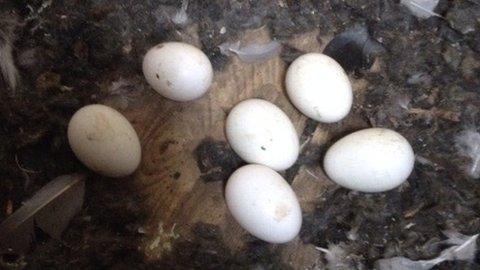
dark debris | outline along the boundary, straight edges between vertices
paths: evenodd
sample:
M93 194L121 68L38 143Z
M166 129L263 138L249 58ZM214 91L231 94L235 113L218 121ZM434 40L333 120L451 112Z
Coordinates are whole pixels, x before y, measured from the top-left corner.
M197 160L197 165L200 170L202 180L206 182L217 181L226 181L231 174L243 164L243 162L230 147L226 141L216 141L211 138L205 138L197 147L194 154Z
M238 252L233 252L226 246L221 237L220 229L214 225L202 223L198 223L194 225L194 238L189 240L179 242L175 244L174 251L168 256L160 261L153 264L155 269L253 269L291 269L291 267L281 262L280 254L275 250L279 247L274 247L260 240L252 240L246 241L246 247Z
M302 133L300 137L300 144L302 145L306 143L305 147L301 150L298 158L295 164L288 169L284 172L284 178L288 183L292 183L299 170L301 166L312 166L317 165L320 159L320 156L323 150L321 146L308 143L316 129L319 123L311 119L307 119L306 124Z
M355 106L352 112L373 125L392 128L405 135L424 162L418 163L408 183L396 190L376 195L359 194L342 189L330 190L323 194L316 211L306 215L301 235L303 241L324 247L330 243L346 242L353 254L361 255L369 268L376 259L391 256L405 256L412 259L428 259L440 252L431 244L442 238L441 230L454 229L468 235L480 232L480 183L465 174L466 159L454 148L454 138L461 130L480 127L480 32L478 19L480 15L478 0L441 1L436 10L443 18L434 17L424 20L415 17L393 0L379 1L353 0L305 1L188 1L189 24L198 23L201 46L211 59L215 69L221 69L230 59L220 54L217 46L226 41L234 41L245 29L267 26L273 38L282 42L299 33L318 29L320 36L340 35L360 24L368 29L369 38L380 43L386 52L374 56L364 65L364 48L352 51L350 46L339 54L362 56L355 69L344 65L348 70L355 70L355 77L369 82L366 90L355 96ZM189 39L183 30L189 27L176 25L170 18L180 7L179 1L129 0L110 1L96 0L79 2L75 0L36 1L4 1L0 3L2 14L17 16L21 21L14 40L16 61L22 75L21 84L13 97L3 81L0 86L0 219L4 218L7 211L18 209L22 202L49 180L61 174L85 170L76 160L68 146L65 131L70 116L82 105L95 102L105 96L99 86L119 74L141 74L141 58L148 48L163 41ZM129 185L93 179L88 185L86 204L81 214L65 233L62 243L54 240L47 241L25 259L32 268L102 268L157 269L161 266L181 268L246 268L285 269L274 247L254 240L243 253L231 252L222 241L222 233L212 226L196 229L198 235L173 247L174 251L161 262L148 263L139 251L137 227L144 219L140 200ZM204 181L224 181L242 163L225 142L207 139L198 146L195 155ZM307 145L295 166L286 172L286 178L291 181L302 165L318 166L325 146ZM473 263L453 262L443 263L438 269L479 269L479 258ZM281 56L288 64L300 53L286 46ZM336 138L346 131L334 126L332 136ZM304 136L310 136L311 123Z
M356 71L362 68L366 69L370 68L373 63L374 58L385 51L385 50L380 43L372 39L369 34L366 26L357 25L335 36L333 40L329 42L323 52L325 54L336 60L347 72Z

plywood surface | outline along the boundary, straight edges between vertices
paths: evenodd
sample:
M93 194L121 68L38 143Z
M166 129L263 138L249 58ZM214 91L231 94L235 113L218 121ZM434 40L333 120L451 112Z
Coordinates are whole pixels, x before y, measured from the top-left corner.
M131 120L140 137L143 148L143 158L140 168L133 178L135 186L144 199L144 206L150 214L144 231L145 235L142 249L147 256L153 259L161 257L178 239L190 237L193 224L200 222L219 226L226 244L231 249L242 249L248 234L235 222L227 210L223 195L223 188L231 166L240 165L239 161L231 152L226 141L224 130L224 123L229 110L236 104L245 99L256 97L263 98L274 103L286 112L294 124L301 139L302 153L297 169L289 171L292 186L300 201L304 214L312 211L320 196L331 183L326 179L320 165L320 151L330 137L330 130L343 129L347 126L364 125L362 121L351 116L340 124L330 125L318 125L299 113L287 99L283 83L287 64L278 56L267 61L251 64L242 62L235 56L229 65L222 71L215 73L214 82L208 94L200 99L192 102L182 103L173 102L163 98L153 91L147 91L123 112ZM293 241L280 247L285 262L297 266L311 267L319 258L318 252L313 246L305 244L298 238ZM321 51L323 45L318 40L316 31L295 37L288 43L303 51ZM244 43L269 40L267 30L258 29L247 32L243 38Z

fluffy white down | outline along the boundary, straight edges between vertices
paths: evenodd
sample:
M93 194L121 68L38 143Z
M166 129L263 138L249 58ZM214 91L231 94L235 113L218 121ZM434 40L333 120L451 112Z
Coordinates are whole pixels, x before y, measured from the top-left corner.
M337 122L346 116L349 112L352 105L353 95L349 79L341 66L333 59L323 54L317 53L309 53L301 56L294 61L288 68L285 81L287 93L291 101L297 109L310 118L321 122L328 123Z
M213 70L209 59L201 50L189 44L177 42L165 42L157 45L149 50L145 56L143 62L143 72L146 79L150 86L160 94L165 97L177 101L188 101L196 99L205 94L211 85L213 77Z
M324 159L324 169L331 180L344 187L354 190L365 192L382 192L395 188L404 182L408 177L413 169L415 159L413 149L405 138L398 133L389 129L379 128L371 128L358 131L348 135L338 141L329 148Z
M264 165L276 170L285 170L294 164L298 157L299 151L299 140L295 129L292 123L286 114L279 108L270 102L260 99L249 99L239 103L232 109L227 118L226 123L226 136L233 150L244 160L249 163L255 163Z
M227 183L225 193L226 203L231 213L237 222L246 230L253 235L265 241L272 243L284 243L292 240L299 233L302 221L301 209L296 196L288 183L277 172L263 165L252 164L241 167L232 174Z

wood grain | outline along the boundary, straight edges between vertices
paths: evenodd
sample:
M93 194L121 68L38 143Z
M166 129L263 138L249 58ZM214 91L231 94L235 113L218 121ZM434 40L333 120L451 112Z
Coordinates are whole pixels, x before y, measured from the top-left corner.
M149 89L123 112L132 122L140 137L143 147L143 161L133 180L136 187L144 199L144 205L150 214L149 221L145 226L144 244L141 248L150 259L160 258L164 252L168 252L175 240L190 237L193 224L200 222L217 225L223 233L224 241L230 249L237 250L243 247L247 234L233 219L227 210L223 195L224 181L203 182L194 151L206 137L218 142L225 142L224 123L229 110L237 103L247 98L260 97L272 102L285 111L294 124L299 136L303 133L307 119L296 110L286 98L284 86L284 77L287 66L278 56L267 61L251 64L245 63L234 57L226 69L215 74L213 84L208 94L200 99L192 102L182 103L173 102L163 98ZM320 166L320 156L313 156L309 164L300 166L292 182L292 186L298 196L304 213L312 212L320 196L331 183L327 180ZM303 243L298 239L280 247L285 263L304 268L308 268L318 264L320 254L314 247ZM321 148L331 137L329 130L337 130L358 122L358 119L349 117L340 124L327 126L318 124L313 133L302 136L303 152L320 153L315 148ZM287 44L303 51L321 51L329 37L320 38L325 42L318 43L317 32L310 32L296 37ZM242 42L260 42L269 40L268 32L264 29L257 29L245 33Z

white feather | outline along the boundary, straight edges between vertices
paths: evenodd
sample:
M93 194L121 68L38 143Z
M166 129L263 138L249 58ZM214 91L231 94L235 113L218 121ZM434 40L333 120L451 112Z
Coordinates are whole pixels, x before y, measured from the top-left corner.
M471 261L475 258L477 247L476 242L479 235L467 236L456 232L448 231L443 233L450 238L443 242L447 244L456 244L441 252L439 256L430 260L424 260L414 261L404 257L396 257L384 259L381 259L375 262L375 269L380 270L428 270L432 268L436 265L442 262L456 260Z
M346 249L346 245L342 242L336 245L334 244L328 244L328 249L319 247L316 247L316 249L324 253L326 258L327 262L326 268L330 270L340 270L359 269L363 269L363 266L358 259L358 256L349 253Z
M242 61L249 63L264 61L274 57L278 55L281 51L282 46L279 42L275 41L271 41L267 43L254 43L243 46L240 46L240 42L235 42L231 43L229 42L223 43L218 46L220 49L221 53L227 56L234 52Z
M18 25L18 23L15 17L3 14L0 14L1 17L0 22L0 70L3 78L7 85L10 89L15 90L19 79L19 74L14 60L13 53L13 43L15 39L15 30Z
M432 16L436 16L440 17L441 16L433 11L435 9L439 2L439 0L401 0L400 3L408 8L412 13L414 15L417 17L425 19L430 17Z
M12 46L8 43L5 43L0 46L0 68L4 79L12 90L15 90L17 85L18 77L19 79L18 71L15 65L13 55L13 50Z
M187 24L189 19L188 16L187 11L186 13L188 6L188 0L183 0L182 3L182 5L180 9L172 18L172 22L177 25L183 26Z
M455 138L455 142L457 149L461 155L469 157L471 159L471 163L467 171L468 175L474 178L480 178L480 134L474 130L467 130L462 132Z

